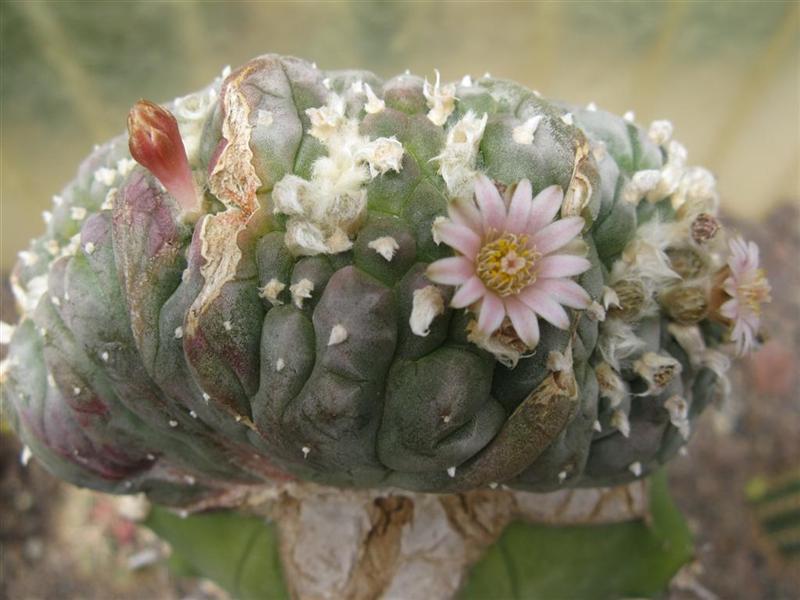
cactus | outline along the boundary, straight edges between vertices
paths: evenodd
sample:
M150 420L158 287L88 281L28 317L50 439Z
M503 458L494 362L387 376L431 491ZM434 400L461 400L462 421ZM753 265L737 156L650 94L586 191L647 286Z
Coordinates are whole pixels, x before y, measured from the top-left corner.
M537 492L621 484L644 477L681 450L691 433L691 423L724 387L730 346L746 352L757 343L759 307L770 295L754 246L729 236L716 218L717 194L709 171L686 165L686 153L664 120L643 129L630 118L555 102L512 82L486 77L448 85L407 74L384 81L362 70L325 72L302 60L268 54L163 107L142 100L130 113L129 132L94 150L46 215L47 232L22 253L12 278L21 313L2 369L3 397L16 431L31 453L56 475L76 484L112 493L146 492L155 502L191 508L236 503L252 489L297 480L338 487L403 489L422 492L457 492L498 486Z

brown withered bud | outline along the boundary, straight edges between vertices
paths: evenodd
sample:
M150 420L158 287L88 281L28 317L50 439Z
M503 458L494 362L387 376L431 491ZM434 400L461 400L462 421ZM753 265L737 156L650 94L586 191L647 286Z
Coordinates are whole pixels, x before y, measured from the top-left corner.
M718 220L712 215L708 213L700 213L692 222L690 229L692 240L696 243L701 245L706 243L715 237L721 226Z
M695 286L675 286L660 296L661 304L672 319L678 323L685 325L697 323L708 316L709 308L709 302L708 295L703 288Z
M694 249L687 247L682 247L678 248L668 248L665 253L669 259L671 269L685 280L693 279L702 274L706 266L701 256Z
M612 286L617 295L619 302L619 306L610 306L608 310L608 315L627 321L632 321L638 318L644 306L647 299L645 290L641 282L634 280L622 280Z
M186 211L192 212L198 209L198 195L176 119L169 111L147 100L139 100L129 112L127 124L129 135L129 149L133 158L153 174Z

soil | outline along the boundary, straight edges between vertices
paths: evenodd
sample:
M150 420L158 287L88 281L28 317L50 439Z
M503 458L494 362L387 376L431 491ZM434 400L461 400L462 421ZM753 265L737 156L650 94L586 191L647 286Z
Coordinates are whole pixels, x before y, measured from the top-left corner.
M758 243L773 287L773 301L765 316L768 340L732 374L732 397L702 417L685 456L677 458L669 467L673 495L686 515L696 539L697 559L674 580L669 597L678 599L797 599L800 586L800 562L781 557L761 530L745 491L753 479L779 476L797 468L800 433L800 261L800 212L796 203L786 203L759 225L734 223L741 232ZM163 563L169 550L147 530L134 524L135 503L78 489L53 479L33 460L26 466L21 465L19 444L10 432L0 432L0 599L118 599L123 600L220 599L226 596L210 582L173 577ZM3 290L0 316L5 321L14 321L7 285Z

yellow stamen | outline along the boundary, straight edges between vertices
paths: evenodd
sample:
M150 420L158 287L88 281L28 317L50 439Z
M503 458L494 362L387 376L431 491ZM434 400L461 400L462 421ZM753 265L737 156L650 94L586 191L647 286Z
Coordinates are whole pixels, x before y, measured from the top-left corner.
M477 256L477 274L487 287L501 296L507 296L516 294L536 280L536 264L542 255L528 245L528 236L506 233L501 236L483 245Z
M760 314L761 304L771 301L770 293L771 289L767 281L764 269L758 269L754 278L748 283L740 284L737 289L739 301L743 303L757 315Z

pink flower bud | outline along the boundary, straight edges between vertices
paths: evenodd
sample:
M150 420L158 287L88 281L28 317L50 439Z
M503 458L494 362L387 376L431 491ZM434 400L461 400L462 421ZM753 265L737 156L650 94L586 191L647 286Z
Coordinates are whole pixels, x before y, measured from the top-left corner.
M139 100L131 110L128 116L129 150L134 159L153 174L186 211L196 211L198 207L198 197L185 149L175 117L167 110L147 100Z

